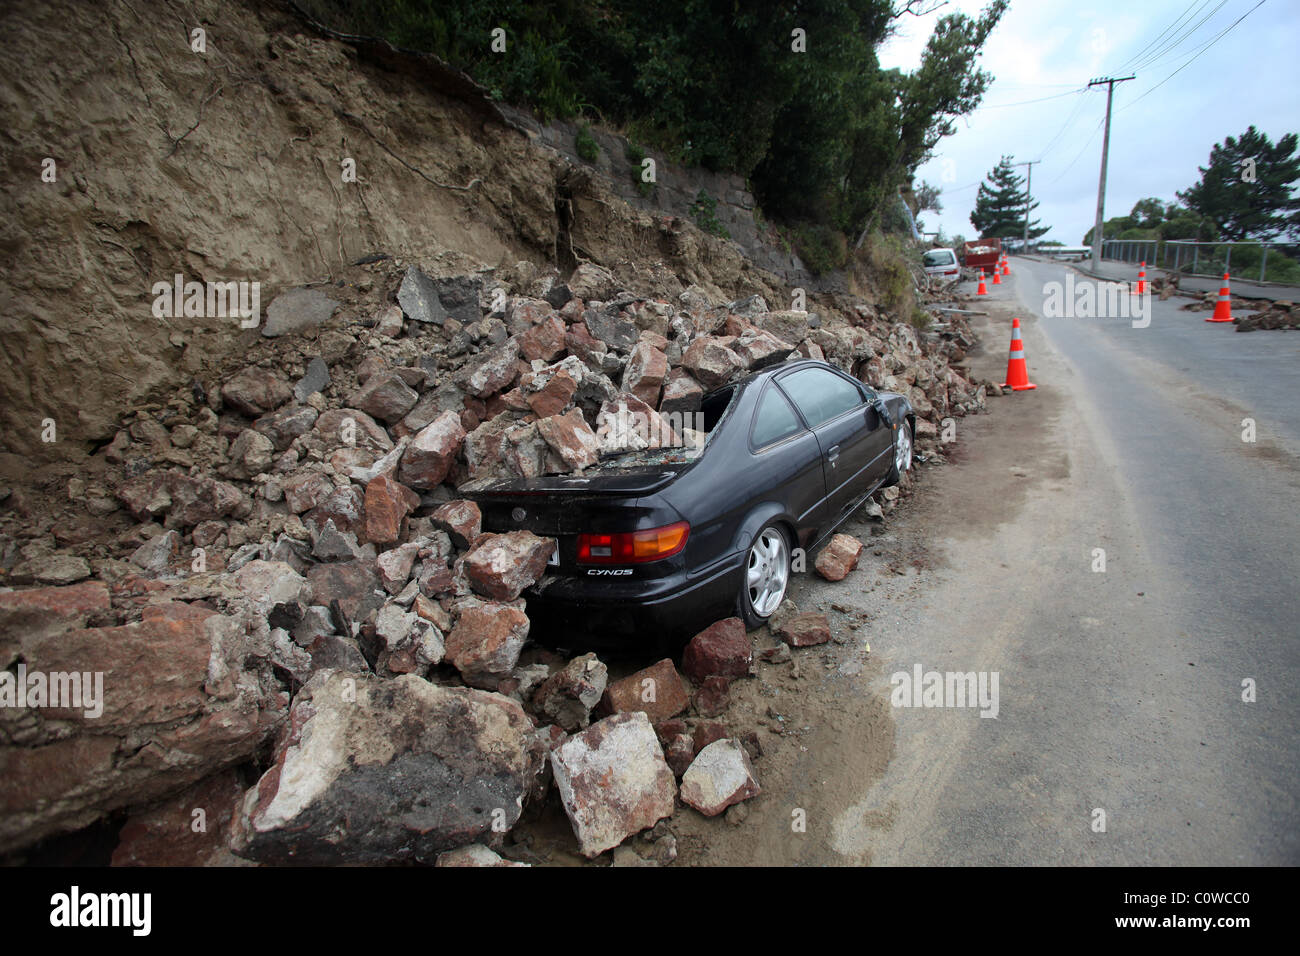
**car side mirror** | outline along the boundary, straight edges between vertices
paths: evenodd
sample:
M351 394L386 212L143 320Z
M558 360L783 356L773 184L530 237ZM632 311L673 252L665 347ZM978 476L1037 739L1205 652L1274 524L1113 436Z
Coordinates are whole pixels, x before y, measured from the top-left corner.
M873 406L885 424L892 426L893 422L889 411L883 399L876 395L872 403Z

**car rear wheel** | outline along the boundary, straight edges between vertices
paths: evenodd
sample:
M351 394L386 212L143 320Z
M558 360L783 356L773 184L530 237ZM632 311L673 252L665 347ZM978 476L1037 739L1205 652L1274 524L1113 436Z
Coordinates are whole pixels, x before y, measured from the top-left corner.
M749 549L738 601L738 610L747 627L754 628L763 625L781 603L788 587L791 562L790 546L784 530L778 525L768 524L756 535Z
M913 443L912 424L905 419L900 425L895 442L894 455L891 470L885 482L886 486L899 484L902 474L910 470L912 465Z

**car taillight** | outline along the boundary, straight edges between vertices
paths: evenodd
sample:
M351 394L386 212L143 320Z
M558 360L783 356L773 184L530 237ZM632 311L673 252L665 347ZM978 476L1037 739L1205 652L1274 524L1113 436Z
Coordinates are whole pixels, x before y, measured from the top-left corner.
M608 534L579 534L577 545L577 559L579 564L621 564L649 562L673 556L683 550L689 534L690 525L683 521L658 528L640 531Z

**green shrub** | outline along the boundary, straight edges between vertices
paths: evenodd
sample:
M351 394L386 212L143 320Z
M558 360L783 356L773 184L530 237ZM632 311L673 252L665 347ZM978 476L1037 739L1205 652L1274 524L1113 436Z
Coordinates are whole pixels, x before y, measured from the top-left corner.
M583 160L589 163L595 163L599 156L600 151L599 146L591 132L589 125L583 124L578 127L575 139L575 143L578 154Z
M847 261L849 248L846 237L838 230L831 226L811 224L800 224L793 229L794 245L797 253L804 264L813 274L821 275L843 267Z
M712 235L730 239L730 233L716 217L717 200L702 189L698 192L695 202L690 206L690 214L699 228Z

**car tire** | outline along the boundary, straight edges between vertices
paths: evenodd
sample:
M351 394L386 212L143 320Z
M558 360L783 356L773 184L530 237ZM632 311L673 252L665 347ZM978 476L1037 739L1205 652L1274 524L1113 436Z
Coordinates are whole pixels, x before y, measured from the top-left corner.
M788 589L791 571L792 555L789 537L781 525L769 522L756 534L748 550L739 593L737 599L737 610L748 630L764 625L782 602Z
M901 475L912 468L912 453L914 445L913 428L909 420L904 419L900 425L894 445L894 453L890 471L885 482L885 486L897 485L901 480Z

